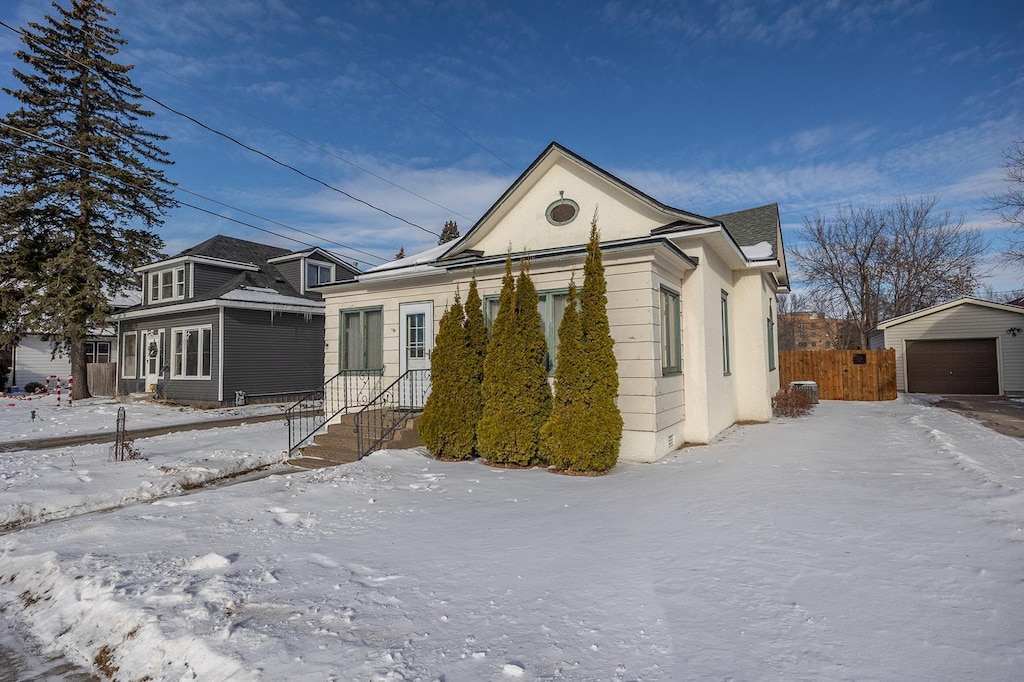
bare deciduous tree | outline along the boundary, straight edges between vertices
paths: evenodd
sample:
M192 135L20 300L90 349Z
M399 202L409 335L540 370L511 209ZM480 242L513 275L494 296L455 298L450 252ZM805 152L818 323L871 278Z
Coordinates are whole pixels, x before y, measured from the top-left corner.
M989 208L995 212L1009 225L1013 228L1006 253L1007 259L1020 267L1024 267L1024 139L1015 141L1004 155L1005 159L1004 167L1007 185L1006 190L1000 194L988 196Z
M979 263L987 245L981 233L965 225L962 217L954 220L948 211L936 211L937 197L909 198L903 197L880 206L855 207L851 205L837 207L834 215L826 216L819 213L805 219L799 238L801 244L791 250L796 268L816 301L835 317L850 320L859 336L858 345L862 348L867 346L867 333L881 321L973 293L979 284Z

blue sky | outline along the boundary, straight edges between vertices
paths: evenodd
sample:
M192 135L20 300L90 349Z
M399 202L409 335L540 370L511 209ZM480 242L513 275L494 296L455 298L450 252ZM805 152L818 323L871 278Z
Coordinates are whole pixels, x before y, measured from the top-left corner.
M778 201L789 246L805 215L832 210L838 203L879 203L901 195L939 194L942 207L986 231L993 243L991 286L998 291L1019 287L1020 274L997 264L1003 226L983 208L984 195L1003 188L1002 154L1024 131L1024 2L977 2L812 0L807 2L481 1L107 0L127 44L122 60L136 64L133 81L151 96L294 167L435 233L452 218L464 233L550 141L556 140L663 202L707 216ZM182 192L183 201L311 243L321 244L365 266L436 245L436 237L282 168L158 107L149 127L171 137L164 145L176 162L167 174L182 187L236 208L227 208ZM219 232L299 249L300 245L183 206L170 213L160 231L172 254ZM0 19L18 27L50 11L45 0L7 0L0 9ZM0 28L0 84L11 86L17 35ZM238 208L323 237L317 239L241 213ZM0 113L13 106L4 95Z

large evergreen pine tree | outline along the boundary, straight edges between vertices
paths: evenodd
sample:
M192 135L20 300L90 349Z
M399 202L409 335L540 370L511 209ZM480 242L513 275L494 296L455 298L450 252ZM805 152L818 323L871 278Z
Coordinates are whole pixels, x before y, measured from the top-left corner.
M479 385L467 376L475 362L468 340L468 331L465 323L463 306L456 291L455 303L442 315L431 359L431 391L418 424L418 432L428 450L438 459L451 460L472 459L474 450L476 422L467 417L466 406L474 401L474 394L479 394Z
M141 107L142 93L127 76L132 67L112 61L125 41L107 22L113 12L98 0L71 0L70 10L56 6L56 16L46 16L44 24L30 23L22 38L25 48L14 53L28 68L14 73L21 86L2 89L20 105L0 121L0 297L4 302L0 317L0 342L12 342L27 331L51 333L56 345L70 349L75 398L88 397L84 341L90 329L103 326L109 313L107 294L135 283L132 269L157 257L163 241L152 230L174 203L165 175L153 165L170 163L158 143L166 138L143 129L138 120L153 114Z

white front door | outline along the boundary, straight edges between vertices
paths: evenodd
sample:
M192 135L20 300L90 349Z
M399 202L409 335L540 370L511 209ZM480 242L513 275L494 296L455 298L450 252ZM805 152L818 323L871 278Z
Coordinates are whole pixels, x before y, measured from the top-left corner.
M144 333L142 350L143 354L143 376L145 381L144 390L150 393L154 392L157 384L161 378L161 362L164 331L159 331L149 331Z
M400 374L404 375L408 370L430 370L430 356L434 343L433 322L433 302L421 302L419 303L400 304ZM406 378L401 388L401 401L403 405L421 409L429 392L429 381L425 372L418 372Z

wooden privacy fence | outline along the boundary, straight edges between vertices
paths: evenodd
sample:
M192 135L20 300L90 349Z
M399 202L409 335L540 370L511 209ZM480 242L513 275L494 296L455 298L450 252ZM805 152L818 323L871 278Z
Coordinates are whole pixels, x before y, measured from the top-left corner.
M819 385L819 398L829 400L868 401L893 400L897 398L895 359L895 350L891 349L848 351L844 350L780 351L780 376L782 388L794 381L814 381Z
M117 365L114 363L90 363L86 365L87 373L87 384L90 394L94 396L115 396L115 383L116 369Z

